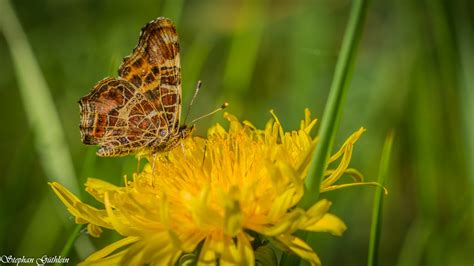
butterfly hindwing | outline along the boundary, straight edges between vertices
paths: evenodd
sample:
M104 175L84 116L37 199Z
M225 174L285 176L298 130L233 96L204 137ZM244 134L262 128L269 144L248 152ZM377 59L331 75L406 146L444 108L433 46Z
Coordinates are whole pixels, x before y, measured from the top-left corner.
M153 104L139 91L131 84L127 81L122 79L117 79L109 77L97 83L89 94L81 98L79 102L81 111L81 123L80 128L82 140L85 144L93 144L102 146L98 153L99 156L120 156L132 153L139 153L143 148L160 141L164 141L164 138L160 138L160 130L166 127L166 122L159 111L155 109Z

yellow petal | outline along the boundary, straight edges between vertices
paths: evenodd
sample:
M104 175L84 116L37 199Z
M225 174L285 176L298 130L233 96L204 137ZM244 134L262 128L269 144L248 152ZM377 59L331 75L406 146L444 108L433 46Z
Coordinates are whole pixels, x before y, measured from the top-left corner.
M256 263L255 262L254 252L250 242L246 234L242 233L237 236L238 241L237 245L239 252L239 256L242 260L242 265L248 265L252 266Z
M60 200L65 204L68 210L72 215L76 217L76 222L83 224L84 223L90 223L109 228L111 227L109 223L105 220L105 212L102 211L83 203L73 194L63 186L56 182L51 182L53 183L49 183L51 187Z
M328 163L330 163L336 160L344 153L344 149L346 146L354 144L360 137L365 130L362 126L360 129L355 132L348 138L337 152L329 158Z
M208 135L209 137L218 136L225 136L227 133L227 131L218 123L209 129L208 130Z
M88 224L87 226L87 230L90 235L94 237L99 237L101 235L102 231L101 227L97 226L93 224Z
M136 233L133 227L132 227L128 224L126 224L122 223L127 221L122 219L121 219L116 215L114 210L112 210L112 206L111 206L109 197L108 193L105 193L104 200L104 205L105 205L108 216L113 227L119 234L126 236L132 235L136 235L139 233Z
M342 234L347 228L343 221L341 220L337 217L331 214L327 213L320 220L313 224L301 229L309 231L320 232L328 232L332 234L337 236L341 236Z
M77 217L81 217L81 213L78 211L76 207L77 203L81 203L80 199L76 197L76 196L63 186L60 184L56 182L49 183L54 192L67 208L70 213L74 216Z
M321 263L319 257L313 251L309 245L308 245L302 240L294 236L290 235L282 235L275 238L279 241L279 242L291 251L308 262L312 265L321 265Z
M217 259L216 251L220 253L220 249L216 249L216 244L213 235L209 235L205 240L201 250L197 265L200 266L207 266L216 265Z
M113 243L98 251L97 251L91 255L84 261L85 263L89 262L93 262L101 260L111 254L118 249L136 242L140 239L139 238L134 236L130 236L132 237L127 237Z
M90 194L97 200L103 203L104 201L103 196L104 198L104 193L108 192L110 195L110 193L114 193L118 190L119 190L123 189L112 184L102 180L93 178L88 178L85 185L86 185L86 191Z
M278 129L279 135L281 139L282 143L286 143L284 141L285 138L284 137L285 134L282 126L279 120L274 111L275 110L270 110L271 115L272 115L276 122L275 121L275 125L279 126L277 127Z
M186 207L191 214L195 223L199 226L205 228L209 226L217 226L222 225L222 216L220 215L214 210L210 208L209 203L210 191L209 187L205 187L207 188L202 188L200 195L196 197L187 193L182 193L183 202L187 203L185 207Z
M248 127L252 129L253 130L259 130L249 121L245 120L244 122L243 120L243 124Z
M300 128L300 129L305 131L308 135L309 134L311 130L317 122L317 119L311 119L311 113L308 108L305 108L305 118L304 123L302 120L302 124Z
M342 155L342 159L337 167L330 176L324 179L321 184L321 188L323 189L331 185L337 181L341 177L348 167L352 156L353 145L360 137L365 130L364 128L360 128L360 129L351 135L346 141L338 152L329 159L329 163L337 159Z
M225 112L224 114L224 118L228 120L230 123L229 129L229 133L232 132L238 132L242 129L242 125L238 119L233 115L232 115L229 113Z
M110 225L109 219L105 210L99 210L95 208L81 202L75 203L75 207L78 213L80 218L90 223L103 227L108 228L112 228L111 223Z
M127 251L128 250L123 250L105 258L101 259L97 261L89 261L87 260L82 262L77 265L81 266L102 266L119 265L125 255L126 255Z
M127 254L121 262L122 265L140 265L147 264L151 263L155 265L173 265L176 260L178 259L182 252L181 251L180 246L176 246L174 241L170 238L170 234L166 231L162 231L153 234L147 237L143 238L138 242L129 248Z
M226 198L223 194L221 197L222 199L221 201L224 205L224 232L228 235L233 237L237 235L243 229L242 226L243 216L237 194L238 188L234 187L231 187Z
M316 142L312 141L309 144L305 155L300 157L298 162L297 163L295 168L300 178L300 179L304 179L306 177L310 163L312 160L313 151L316 145Z
M74 204L81 201L78 198L72 193L63 186L60 184L56 182L50 182L49 184L55 193L62 202L69 208L74 208Z
M268 236L274 236L287 233L288 234L293 232L297 230L302 219L306 218L305 217L304 211L302 209L296 208L279 219L279 221L272 226L268 227L266 227L261 231L260 232Z
M319 219L328 211L332 203L325 199L322 199L320 200L308 209L307 214L310 218L314 218Z
M287 212L288 208L292 207L291 203L293 200L294 190L292 190L288 189L281 194L274 198L272 206L268 214L268 218L270 221L274 221L278 220L281 216Z
M251 245L245 233L242 233L237 236L236 243L230 240L225 247L226 247L219 261L219 265L226 266L236 266L234 265L241 266L254 266L255 262L254 253Z

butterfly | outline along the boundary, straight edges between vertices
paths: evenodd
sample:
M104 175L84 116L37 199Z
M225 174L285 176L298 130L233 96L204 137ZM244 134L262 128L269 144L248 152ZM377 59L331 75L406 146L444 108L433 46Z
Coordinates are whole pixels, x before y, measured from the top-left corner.
M180 50L177 31L171 20L163 17L159 17L145 25L141 31L138 44L133 50L132 54L124 58L118 72L118 77L108 77L98 82L88 94L79 100L80 112L80 128L82 143L90 145L100 145L97 155L102 157L123 156L130 154L154 154L168 151L177 146L180 141L191 134L193 126L180 125L182 101Z

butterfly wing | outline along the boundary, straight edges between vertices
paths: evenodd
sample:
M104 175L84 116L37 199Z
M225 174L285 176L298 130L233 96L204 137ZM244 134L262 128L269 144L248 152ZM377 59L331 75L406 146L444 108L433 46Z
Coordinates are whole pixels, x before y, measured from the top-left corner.
M118 79L109 77L97 83L89 94L81 98L79 102L80 106L81 119L80 130L83 143L88 144L101 146L97 153L100 156L122 156L133 153L147 152L151 144L164 140L159 137L159 131L166 126L166 122L160 111L156 110L155 106L134 86L129 82L123 79Z
M181 69L180 64L178 35L176 29L171 20L161 17L150 22L142 28L138 44L133 51L131 55L125 57L119 69L119 76L129 81L154 105L155 109L162 112L167 123L169 132L178 130L180 121L182 93L181 90Z
M101 146L97 153L100 156L121 156L133 153L141 153L154 152L166 150L170 146L166 144L171 136L179 130L179 122L181 110L181 81L178 34L172 22L165 18L158 18L143 27L140 36L138 44L130 55L124 58L119 70L119 78L107 78L97 83L91 92L79 100L81 111L81 135L83 143Z

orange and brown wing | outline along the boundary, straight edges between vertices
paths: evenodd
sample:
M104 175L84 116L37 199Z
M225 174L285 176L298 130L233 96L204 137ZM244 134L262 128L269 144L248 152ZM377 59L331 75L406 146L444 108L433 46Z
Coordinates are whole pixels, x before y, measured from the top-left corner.
M150 22L142 28L138 44L134 49L130 56L125 57L119 69L119 76L129 81L140 90L148 100L150 100L156 109L163 112L170 131L178 130L181 111L181 69L180 64L178 35L176 29L171 20L160 17Z
M82 143L101 146L96 155L103 156L122 156L134 153L146 152L153 147L158 145L165 140L164 136L161 132L167 132L167 125L163 116L148 99L129 82L123 79L117 79L109 77L98 82L90 93L79 100L81 117L80 128Z

